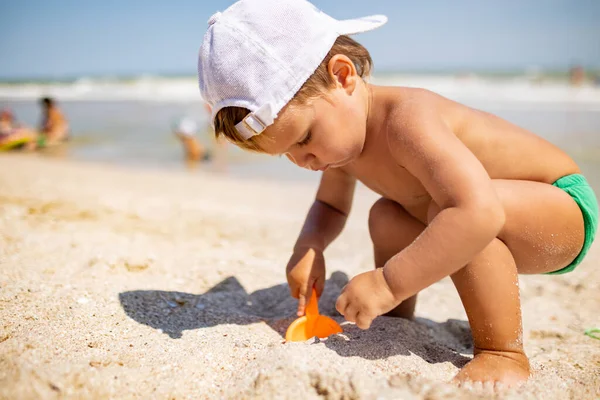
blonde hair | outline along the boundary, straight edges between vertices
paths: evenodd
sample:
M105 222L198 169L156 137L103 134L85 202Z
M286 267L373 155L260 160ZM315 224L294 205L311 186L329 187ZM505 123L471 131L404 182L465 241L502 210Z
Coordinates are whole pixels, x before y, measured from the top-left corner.
M335 84L334 78L329 74L328 67L329 62L334 55L341 54L347 56L354 64L358 74L363 79L369 76L373 65L372 59L367 49L363 46L348 36L339 36L325 58L311 76L298 91L290 102L296 104L304 104L309 100L322 94L326 89L333 88ZM218 140L222 135L233 143L244 149L257 152L262 151L256 140L256 136L246 140L239 134L235 127L236 124L242 121L245 116L251 112L248 109L239 107L225 107L218 111L214 119L215 135Z

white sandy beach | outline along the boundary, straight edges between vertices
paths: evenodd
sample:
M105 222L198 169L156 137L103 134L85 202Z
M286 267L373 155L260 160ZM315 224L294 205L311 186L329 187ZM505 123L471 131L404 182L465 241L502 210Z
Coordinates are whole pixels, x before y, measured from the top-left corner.
M380 317L367 332L345 323L344 334L325 340L286 344L282 336L294 316L296 301L289 296L283 269L316 189L308 183L282 183L253 180L244 181L207 174L142 171L28 155L1 155L0 160L0 399L129 399L259 399L425 399L490 398L491 394L482 388L464 389L445 383L472 357L469 327L460 300L448 278L420 294L416 322ZM600 341L584 335L584 329L600 325L600 246L597 241L582 265L573 273L560 276L525 276L521 280L525 346L534 370L534 377L523 387L499 393L498 399L596 399L600 394ZM373 267L371 246L366 225L369 206L377 197L360 187L351 218L343 234L326 253L329 278L320 309L342 322L334 309L335 300L346 281L357 273Z

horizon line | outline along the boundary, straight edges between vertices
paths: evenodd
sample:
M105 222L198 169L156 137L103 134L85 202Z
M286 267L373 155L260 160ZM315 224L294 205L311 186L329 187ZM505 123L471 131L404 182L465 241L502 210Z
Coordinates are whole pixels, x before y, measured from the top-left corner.
M568 73L571 67L557 66L551 67L535 66L523 66L492 68L493 67L469 67L465 66L441 67L380 68L375 68L373 75L399 73L430 74L436 73L453 74L465 74L472 73L477 74L510 75L517 73L525 73L533 71L546 74L564 74ZM94 73L61 74L53 75L39 75L35 74L30 76L0 75L0 83L7 83L34 82L70 82L85 78L96 79L109 78L121 80L134 79L138 79L145 76L154 77L177 78L192 77L196 76L196 71L170 71L156 72L140 71L142 72L102 73L98 72ZM600 73L600 66L587 67L583 66L587 73Z

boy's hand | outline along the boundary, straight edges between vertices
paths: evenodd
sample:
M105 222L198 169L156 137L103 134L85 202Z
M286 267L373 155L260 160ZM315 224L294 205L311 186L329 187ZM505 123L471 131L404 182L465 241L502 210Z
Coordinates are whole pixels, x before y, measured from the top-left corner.
M368 329L375 318L391 310L401 302L395 298L385 279L383 272L383 268L378 268L373 271L360 274L355 277L345 286L336 303L336 309L344 316L347 321L355 322L358 327L362 329Z
M318 296L322 293L325 281L325 262L323 252L310 248L304 248L295 250L288 263L286 270L287 280L290 287L291 295L295 298L299 299L298 305L297 316L303 316L307 302L311 295L313 286L315 288Z

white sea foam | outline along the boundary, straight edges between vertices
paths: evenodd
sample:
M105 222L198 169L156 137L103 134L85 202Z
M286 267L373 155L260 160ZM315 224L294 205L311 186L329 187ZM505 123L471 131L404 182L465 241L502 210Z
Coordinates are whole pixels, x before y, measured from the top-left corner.
M486 103L514 104L520 107L556 107L562 109L570 104L600 110L600 86L585 85L578 87L569 86L566 82L554 81L540 81L524 77L498 78L488 78L476 76L455 77L451 76L396 75L382 78L374 77L373 82L382 84L425 88L433 91L458 101L477 104Z
M377 84L396 85L427 88L452 99L468 103L514 104L520 107L563 107L570 104L589 109L600 109L600 86L585 85L581 87L571 87L566 82L556 81L541 81L525 76L519 76L503 78L493 78L474 75L464 76L442 75L395 74L376 76L371 81ZM103 78L83 78L67 83L56 82L42 83L0 84L0 100L30 100L45 96L52 96L64 101L110 101L129 100L153 102L193 102L201 100L195 77L172 78L149 76L141 76L130 80Z
M198 89L196 80L192 78L168 78L144 76L129 80L82 78L70 83L34 83L12 84L0 84L0 98L8 100L25 100L34 99L44 96L51 96L66 101L109 101L128 100L151 101L192 101L201 99Z

